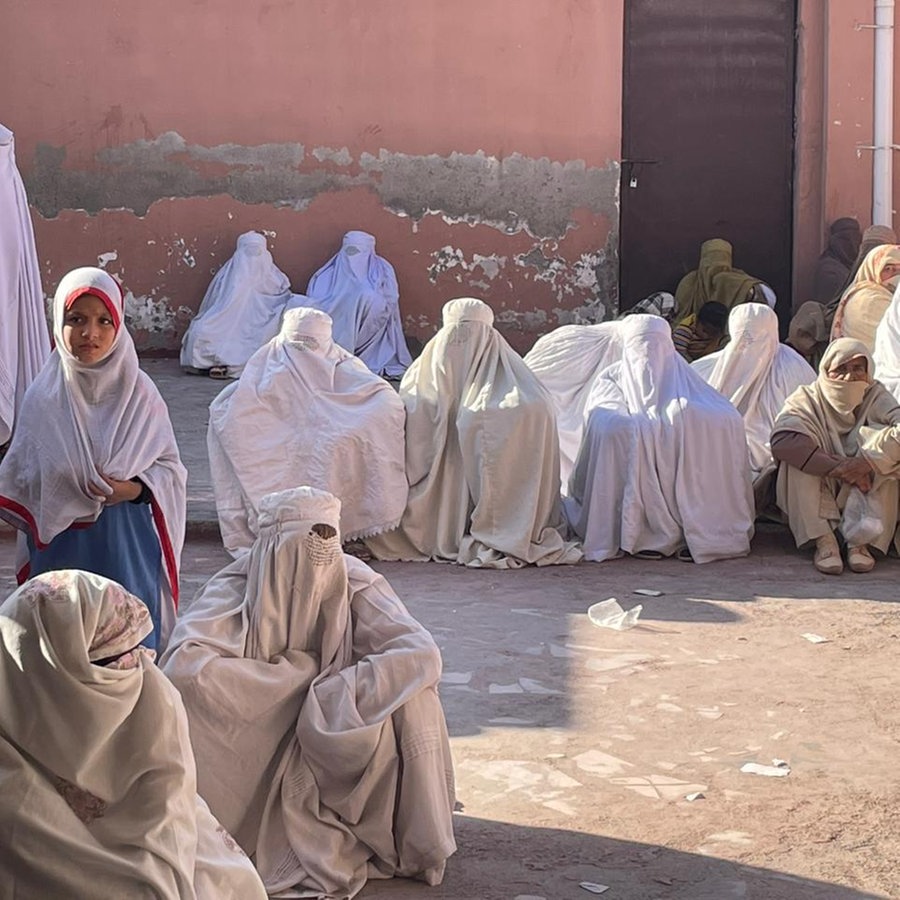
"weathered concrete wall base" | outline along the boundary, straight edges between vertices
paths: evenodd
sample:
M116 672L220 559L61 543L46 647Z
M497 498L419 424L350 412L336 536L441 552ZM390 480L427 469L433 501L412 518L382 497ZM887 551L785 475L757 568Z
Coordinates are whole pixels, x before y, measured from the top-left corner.
M233 251L236 235L253 228L267 233L276 263L289 275L295 292L302 293L311 274L335 252L345 231L358 228L376 234L378 251L397 268L405 328L412 339L427 340L439 325L442 303L461 294L482 297L495 309L498 324L519 349L527 349L536 336L562 323L599 321L615 311L617 278L618 164L592 168L579 160L561 162L515 154L499 159L483 153L415 156L390 152L352 154L347 147L314 146L309 152L302 143L202 146L189 144L173 131L159 137L98 151L91 168L67 168L65 148L39 144L26 184L37 213L36 232L48 294L70 267L97 263L118 277L125 286L129 319L141 350L175 352L212 276Z

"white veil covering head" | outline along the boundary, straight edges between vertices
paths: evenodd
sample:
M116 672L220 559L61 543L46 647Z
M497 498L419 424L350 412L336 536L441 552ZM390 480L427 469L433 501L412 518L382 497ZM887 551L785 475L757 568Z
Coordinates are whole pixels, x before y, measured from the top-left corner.
M877 327L874 346L874 377L890 391L894 397L900 400L900 286L894 292L889 306Z
M193 369L206 370L216 366L227 366L229 377L237 377L251 355L278 332L281 315L291 295L289 280L275 265L264 235L252 230L239 236L235 253L215 274L200 305L183 338L180 361L182 366Z
M153 652L136 646L153 628L147 607L113 581L81 571L63 570L42 574L23 585L0 606L0 814L6 833L0 871L6 891L18 897L96 898L101 884L103 896L203 898L265 898L262 885L246 858L228 848L227 836L196 795L195 769L184 711L176 691L153 663Z
M441 880L445 861L455 848L452 832L453 781L448 738L437 690L441 669L440 654L430 635L408 612L383 578L340 550L340 502L325 492L303 487L267 496L260 503L259 536L251 551L212 578L179 620L161 665L184 697L197 759L201 794L254 859L269 892L301 891L287 896L355 896L369 874L415 876L434 884ZM223 742L222 721L228 722L228 740Z
M293 302L318 308L332 317L335 342L358 357L374 373L392 378L401 376L412 361L402 331L399 304L399 288L393 267L385 259L375 254L375 236L362 231L350 231L345 234L340 250L310 278L306 296L298 295Z
M586 558L597 561L616 557L621 552L657 551L669 556L686 544L696 563L748 554L753 527L753 499L743 422L731 403L704 382L675 351L669 325L660 317L638 314L621 321L622 358L597 379L589 406L587 426L564 506L574 530L583 537Z
M3 325L0 329L0 446L9 440L25 391L41 369L50 351L39 266L26 194L15 160L13 132L0 123L0 297L3 305L0 309Z
M620 322L609 322L593 325L565 325L538 339L524 360L549 392L556 410L560 449L560 471L562 490L565 495L582 438L587 404L594 381L607 367L621 358Z
M344 503L341 530L347 541L397 527L405 507L408 489L404 464L404 405L389 384L332 341L330 316L317 310L300 307L286 311L280 333L250 359L238 383L226 387L211 403L207 442L219 521L225 547L234 555L249 549L257 534L258 503L265 494L303 484L334 492Z
M53 330L56 348L24 397L20 421L5 459L0 464L0 516L28 534L40 548L73 524L95 522L104 507L88 486L104 484L103 475L122 481L138 477L153 493L152 512L161 547L164 567L162 616L164 633L171 624L178 598L178 573L185 526L186 469L181 463L167 408L152 380L140 369L132 338L124 326L122 293L116 281L102 269L87 267L70 271L60 282L53 301ZM80 363L67 346L63 334L65 311L79 296L90 293L104 302L117 329L112 345L103 359L92 364ZM27 576L27 547L20 539L18 563L20 581Z
M400 527L366 542L376 556L385 559L446 559L475 567L512 568L531 563L542 565L579 562L581 555L576 545L564 542L559 497L559 446L553 402L535 375L493 327L493 313L484 301L462 297L444 305L442 326L404 376L399 389L407 411L406 458L409 497Z
M772 426L786 399L798 386L815 381L816 372L794 349L778 342L778 317L768 306L752 303L735 306L729 314L728 327L730 340L724 349L702 358L691 364L694 370L733 404L743 418L754 481L775 467L769 444Z

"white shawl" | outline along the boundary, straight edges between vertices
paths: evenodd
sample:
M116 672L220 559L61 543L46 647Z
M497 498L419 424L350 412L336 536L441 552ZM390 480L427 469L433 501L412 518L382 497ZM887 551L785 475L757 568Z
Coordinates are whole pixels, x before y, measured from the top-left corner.
M405 507L408 489L404 464L404 406L394 389L332 340L330 317L313 309L299 308L286 311L281 332L250 359L238 383L226 387L210 405L208 450L220 526L225 547L234 554L249 549L257 534L258 503L265 494L304 484L334 493L342 502L341 530L346 541L396 528Z
M634 315L622 321L623 358L598 379L583 441L564 506L574 530L584 539L585 557L596 561L614 558L622 550L631 554L650 549L670 556L686 543L696 563L748 554L753 530L754 508L745 434L741 418L730 402L708 385L675 353L669 325L658 316Z
M751 469L754 482L776 468L770 449L772 426L786 399L798 386L815 381L816 372L794 349L778 342L778 317L769 307L756 303L738 305L730 311L728 323L730 340L724 349L695 361L691 366L704 380L731 401L743 418L747 439Z
M31 536L37 547L43 547L73 524L95 522L103 508L88 485L105 485L100 473L121 481L137 477L153 492L152 513L161 548L164 568L161 641L170 629L178 599L178 573L185 529L186 471L181 462L166 405L149 376L140 370L132 338L124 326L121 289L111 276L98 268L75 269L61 280L54 299L53 312L55 350L25 395L19 422L6 458L0 464L0 516ZM102 299L116 324L116 333L110 352L98 363L82 364L69 350L62 335L66 306L87 292ZM19 542L17 566L20 583L27 575L27 548L23 536Z
M357 356L376 374L398 379L410 364L411 359L403 333L399 305L399 290L394 269L387 261L375 254L375 238L366 232L350 231L345 234L340 251L311 277L307 290L307 296L297 295L291 305L301 304L316 308L328 314L333 319L333 340L340 346Z
M900 287L895 291L887 310L877 327L873 354L874 364L874 378L882 383L899 402L900 400Z
M579 562L581 554L576 546L563 541L559 488L559 445L552 401L536 376L493 327L493 312L483 301L465 297L447 303L443 311L443 326L404 375L399 392L407 408L406 461L410 489L408 504L399 529L366 541L373 553L381 559L445 559L476 567L512 568L531 563L543 565Z
M195 317L191 322L183 338L180 361L183 367L204 370L217 366L227 366L229 377L238 377L249 357L278 333L281 315L291 295L288 277L275 266L262 234L251 231L239 236L235 253L213 277Z
M50 351L40 274L31 219L24 187L15 162L13 133L0 123L0 296L2 323L0 330L0 446L9 440L25 391L41 369Z
M199 789L213 811L253 857L271 895L352 898L370 877L416 876L432 884L440 882L446 858L454 851L452 766L445 723L437 691L441 668L440 654L429 633L411 617L385 580L359 561L341 554L338 501L327 493L305 487L266 496L260 503L258 538L251 551L212 578L178 622L161 666L183 695L197 761Z
M147 608L113 581L84 572L67 570L42 574L21 587L0 606L0 845L0 878L4 895L29 900L92 900L97 897L168 898L183 900L264 900L266 895L256 872L198 798L186 717L178 693L153 663L153 652L135 646L153 629Z
M524 358L525 363L539 378L553 400L556 411L560 450L560 472L562 492L566 493L570 476L582 439L586 409L591 389L598 375L621 358L620 322L610 322L594 325L568 325L560 327L539 339Z

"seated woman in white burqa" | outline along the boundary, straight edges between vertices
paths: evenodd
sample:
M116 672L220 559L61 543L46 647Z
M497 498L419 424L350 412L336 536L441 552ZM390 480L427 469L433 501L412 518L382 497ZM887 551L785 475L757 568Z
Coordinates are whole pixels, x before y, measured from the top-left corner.
M407 372L399 387L407 410L406 461L409 490L408 504L399 528L366 541L378 559L448 560L475 567L511 568L531 564L543 565L579 562L581 554L576 545L564 542L559 492L559 447L552 401L536 376L493 327L493 311L480 300L462 297L444 305L442 327Z
M551 396L556 411L560 451L560 472L562 493L567 493L569 480L583 435L586 408L595 380L607 367L621 358L620 322L607 322L593 325L564 325L540 338L524 358L525 362L538 377Z
M442 657L432 637L408 612L386 581L363 563L340 552L340 502L329 493L302 487L264 497L259 506L259 536L252 549L212 578L178 620L161 664L184 698L197 765L199 793L255 863L270 895L333 898L355 897L368 878L415 877L434 885L441 881L446 860L455 850L452 822L453 778L447 731L438 692Z
M399 288L394 270L388 261L375 254L375 237L363 231L350 231L345 234L340 250L312 276L307 288L307 296L298 295L289 305L303 304L319 309L331 316L334 324L334 339L337 344L359 357L372 372L390 378L400 378L412 361L402 329L399 304Z
M698 563L746 555L750 550L754 513L747 445L742 418L729 401L703 381L675 351L669 325L657 316L633 315L622 322L623 357L597 380L590 404L585 434L564 504L572 528L583 539L586 559L597 561L612 559L625 553L655 558L677 554Z
M197 794L196 772L183 705L177 691L154 663L154 652L140 645L154 629L148 607L113 580L78 570L56 570L31 578L0 605L0 816L3 848L0 854L0 895L25 900L96 900L100 898L195 900L265 900L267 894L254 867Z
M238 378L251 355L278 332L282 313L291 295L288 277L275 266L264 235L251 231L239 236L234 254L215 274L206 292L196 316L191 322L183 339L180 357L181 366L190 374L206 374L218 378Z
M709 384L730 400L743 418L746 435L757 510L761 513L774 499L774 475L776 468L770 446L772 427L786 399L796 388L814 381L817 374L801 355L787 345L779 343L777 315L769 306L757 303L735 306L729 314L728 329L730 340L725 348L693 362L691 367Z
M268 493L304 484L334 493L342 502L341 533L346 541L377 534L397 526L406 506L407 488L404 461L404 406L393 387L332 341L332 322L327 314L307 307L287 310L280 333L250 358L238 383L227 386L211 403L208 433L208 451L219 522L224 544L233 555L249 549L256 537L259 500Z

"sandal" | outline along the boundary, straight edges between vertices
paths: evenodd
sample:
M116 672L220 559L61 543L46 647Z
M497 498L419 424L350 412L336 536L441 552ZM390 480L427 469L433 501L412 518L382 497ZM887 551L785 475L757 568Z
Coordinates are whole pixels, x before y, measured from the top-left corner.
M688 547L684 547L678 552L677 557L679 561L686 562L694 562L693 557Z
M221 366L216 366L212 367L207 371L210 378L218 380L224 380L228 379L228 367L223 365Z
M871 571L875 565L875 560L866 545L862 545L854 547L848 547L848 565L852 572L859 573L866 573Z
M665 558L664 554L658 551L647 549L649 550L644 550L638 551L632 554L633 558L648 560L661 560Z
M844 569L836 537L833 533L829 533L817 539L813 560L815 568L822 574L833 575L840 575Z

